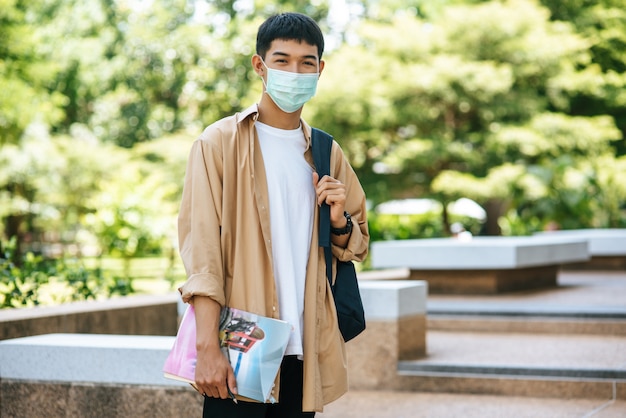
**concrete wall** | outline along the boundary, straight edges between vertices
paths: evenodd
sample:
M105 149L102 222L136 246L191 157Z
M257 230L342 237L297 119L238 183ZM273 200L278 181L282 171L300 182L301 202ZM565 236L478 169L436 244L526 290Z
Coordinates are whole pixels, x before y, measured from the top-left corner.
M362 334L346 344L348 356L350 389L392 390L398 386L397 364L399 360L417 359L426 355L426 302L429 285L424 281L398 280L388 280L384 281L360 281L360 288L366 314L367 328Z
M25 417L201 417L202 398L187 384L163 378L161 370L175 337L150 335L145 328L133 335L79 334L47 334L0 341L0 416L18 418ZM426 283L413 281L371 281L360 282L368 329L347 344L350 388L391 389L398 386L397 361L420 358L426 351ZM160 315L143 315L141 307L126 306L122 311L129 310L135 313L137 322L125 331L143 324L152 329L151 324L170 317L177 318L177 298L165 297L160 305L143 301L142 308L150 313L155 305ZM109 316L98 308L99 315ZM123 318L130 318L128 311ZM97 329L113 329L108 326Z
M80 333L103 334L142 335L176 335L178 320L178 302L180 298L176 292L171 294L158 296L146 295L122 297L99 301L76 302L57 306L0 310L0 340L52 333Z
M156 418L161 417L175 418L184 417L202 417L202 397L192 390L184 387L175 387L105 384L98 384L82 382L49 382L21 381L1 379L0 384L0 391L2 398L0 409L0 416L9 418L60 417L100 418L119 417L127 417L131 418L146 417Z

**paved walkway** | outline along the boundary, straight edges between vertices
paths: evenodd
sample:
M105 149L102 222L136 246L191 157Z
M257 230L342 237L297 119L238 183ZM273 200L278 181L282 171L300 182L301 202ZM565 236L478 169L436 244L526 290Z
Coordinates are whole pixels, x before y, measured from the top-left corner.
M351 391L343 397L327 406L323 414L315 414L320 418L465 418L584 418L626 418L626 401L617 401L531 398L475 395L431 394L423 393L372 391Z
M626 271L566 271L560 273L558 279L558 287L551 289L542 289L507 293L498 295L429 295L428 300L439 303L480 303L486 306L495 305L514 305L523 304L523 306L570 307L626 308Z
M626 403L622 395L620 400L586 399L562 399L460 394L380 391L358 391L354 390L327 406L324 412L315 416L322 418L436 418L440 417L521 418L554 418L558 417L609 418L626 418ZM626 308L626 272L562 272L559 277L559 287L555 289L514 293L493 296L429 295L429 301L437 304L484 305L488 310L504 306L516 306L563 310L584 306L586 310L619 309ZM557 363L571 360L580 365L591 367L601 367L608 363L626 371L624 338L616 338L616 344L612 344L610 335L605 342L597 342L598 336L572 335L558 336L560 340L567 342L568 350L558 351L562 354L541 356L541 350L532 347L532 341L540 342L549 336L545 334L527 334L525 346L515 346L513 351L520 363L552 361ZM448 334L432 331L432 344L428 346L429 356L435 358L445 348L455 350L449 343L457 341L455 346L471 347L471 333ZM471 350L458 353L462 358L458 361L481 362L483 358L475 359L476 353ZM510 356L508 348L505 352L492 352L487 354L490 362L495 358ZM585 357L589 352L589 345L599 344L596 358ZM454 335L468 340L460 343Z

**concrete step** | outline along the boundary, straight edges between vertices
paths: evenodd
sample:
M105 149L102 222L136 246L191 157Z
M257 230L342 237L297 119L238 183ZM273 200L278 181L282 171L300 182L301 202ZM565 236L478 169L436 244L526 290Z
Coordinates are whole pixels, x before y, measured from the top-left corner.
M428 314L428 329L443 331L511 332L526 333L581 334L602 335L617 335L626 336L626 308L619 306L572 306L520 303L495 303L473 302L429 301L427 306Z
M515 333L462 332L428 331L428 355L424 359L398 362L398 372L402 377L402 387L408 390L427 392L563 398L626 399L626 336L558 335Z
M425 393L383 390L373 391L350 390L347 394L324 408L324 412L316 414L315 418L496 418L572 418L624 418L626 414L626 401L619 401L596 399L557 399L442 393Z

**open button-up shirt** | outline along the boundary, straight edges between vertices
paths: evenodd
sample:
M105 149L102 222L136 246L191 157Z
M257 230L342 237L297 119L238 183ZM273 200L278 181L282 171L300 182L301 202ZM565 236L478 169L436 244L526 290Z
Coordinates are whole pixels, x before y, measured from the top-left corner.
M178 222L180 252L187 274L187 280L179 289L185 302L192 302L194 295L208 296L219 303L265 316L279 318L278 298L273 274L268 191L263 160L254 124L258 116L258 107L254 105L244 111L223 119L209 126L192 145L188 162ZM344 343L338 328L336 313L326 275L323 247L319 247L317 237L319 214L316 205L312 237L302 237L312 241L306 275L304 313L304 380L303 411L321 411L324 405L338 398L347 391L347 366ZM369 235L367 226L365 195L359 181L338 144L334 142L331 157L331 175L346 185L346 209L352 216L354 227L346 248L333 247L333 256L341 260L363 261L368 251ZM305 152L305 158L313 168L311 148L311 128L302 120L302 129L309 145ZM273 395L278 399L278 380Z

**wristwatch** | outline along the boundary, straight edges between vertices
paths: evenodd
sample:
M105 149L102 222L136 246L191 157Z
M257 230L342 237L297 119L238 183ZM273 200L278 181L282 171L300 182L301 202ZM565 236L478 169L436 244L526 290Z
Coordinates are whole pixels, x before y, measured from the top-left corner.
M353 224L352 223L351 216L348 212L344 211L344 215L347 221L346 226L342 228L335 228L331 226L331 232L336 235L343 235L350 234L352 231Z

